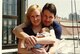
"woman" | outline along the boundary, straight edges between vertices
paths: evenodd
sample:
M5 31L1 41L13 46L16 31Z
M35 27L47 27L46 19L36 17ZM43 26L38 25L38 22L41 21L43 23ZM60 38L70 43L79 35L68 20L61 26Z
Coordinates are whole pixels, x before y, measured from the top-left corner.
M41 13L41 11L38 5L33 5L29 7L28 11L27 12L26 16L27 17L26 20L28 20L29 23L28 23L28 25L27 25L27 21L24 22L23 24L20 25L21 27L19 28L19 27L17 27L19 30L16 31L16 28L13 30L13 32L19 38L19 44L18 44L18 53L22 53L22 54L29 54L29 51L27 51L27 49L34 47L37 42L38 44L53 44L54 42L53 38L52 37L37 38L33 36L36 36L37 33L40 32L42 28L42 26L41 26L41 14L40 13ZM45 49L43 48L40 49L40 50L43 50L43 52L40 52L41 54L46 54ZM30 54L33 54L33 52L36 53L37 50L36 49L32 49L32 53L30 53ZM25 42L24 41L26 41L27 44L27 49L25 47L24 45ZM20 33L17 32L19 31ZM28 26L26 27L26 25ZM20 29L23 28L23 29ZM23 25L25 25L23 26ZM25 31L23 32L23 31ZM26 32L24 33L24 32ZM31 52L31 50L30 51ZM26 34L27 33L27 34ZM24 43L23 42L24 42ZM38 54L39 54L39 53Z

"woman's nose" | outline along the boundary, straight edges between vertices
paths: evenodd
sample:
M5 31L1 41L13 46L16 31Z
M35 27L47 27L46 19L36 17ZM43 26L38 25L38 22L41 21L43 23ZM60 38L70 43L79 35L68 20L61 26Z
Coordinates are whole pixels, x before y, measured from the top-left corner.
M34 19L35 20L37 20L36 16Z

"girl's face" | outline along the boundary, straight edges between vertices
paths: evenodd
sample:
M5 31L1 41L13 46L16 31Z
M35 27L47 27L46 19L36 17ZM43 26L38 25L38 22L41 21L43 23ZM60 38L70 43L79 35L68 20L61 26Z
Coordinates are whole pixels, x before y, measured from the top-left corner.
M40 25L41 21L41 15L39 10L37 9L33 11L30 13L30 20L33 26L37 26Z

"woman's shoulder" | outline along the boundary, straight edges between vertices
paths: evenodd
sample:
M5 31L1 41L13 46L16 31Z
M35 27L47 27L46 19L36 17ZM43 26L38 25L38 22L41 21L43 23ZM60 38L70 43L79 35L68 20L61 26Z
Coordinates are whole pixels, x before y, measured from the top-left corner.
M32 26L30 25L29 25L25 27L24 26L23 30L30 30Z

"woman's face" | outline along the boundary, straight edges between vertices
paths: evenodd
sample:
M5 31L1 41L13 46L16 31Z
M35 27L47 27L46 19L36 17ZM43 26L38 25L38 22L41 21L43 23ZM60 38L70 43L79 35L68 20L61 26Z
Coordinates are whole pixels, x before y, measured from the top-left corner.
M41 21L41 15L39 10L37 9L35 10L30 13L30 19L33 26L37 26L40 25Z

